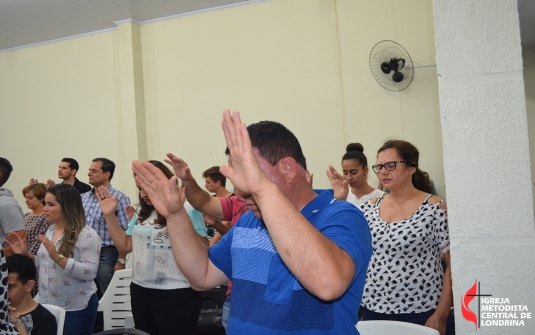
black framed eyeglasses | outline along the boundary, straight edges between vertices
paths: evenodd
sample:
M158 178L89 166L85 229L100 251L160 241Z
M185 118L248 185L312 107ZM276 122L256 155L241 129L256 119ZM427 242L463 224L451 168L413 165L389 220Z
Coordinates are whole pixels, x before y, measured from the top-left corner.
M383 164L376 164L372 166L372 170L377 174L381 172L384 167L387 171L392 171L396 169L398 163L400 163L409 162L405 160L401 160L399 161L390 161Z

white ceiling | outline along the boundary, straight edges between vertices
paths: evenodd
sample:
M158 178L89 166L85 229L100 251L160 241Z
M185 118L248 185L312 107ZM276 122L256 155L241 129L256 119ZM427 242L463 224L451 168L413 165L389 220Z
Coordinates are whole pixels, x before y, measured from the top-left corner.
M0 52L10 50L54 40L112 29L116 29L115 21L133 19L141 22L216 9L249 4L267 0L0 0ZM535 0L518 0L519 14L523 48L535 48Z

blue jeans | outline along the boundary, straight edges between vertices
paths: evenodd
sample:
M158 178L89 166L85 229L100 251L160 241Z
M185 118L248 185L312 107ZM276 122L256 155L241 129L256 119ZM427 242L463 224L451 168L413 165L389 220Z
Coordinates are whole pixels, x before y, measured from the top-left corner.
M82 310L76 311L67 311L66 314L64 325L63 335L88 335L93 334L93 327L96 318L98 305L98 299L96 294L93 294L90 299L86 308Z
M99 291L99 296L103 295L107 289L110 283L113 276L113 269L117 261L118 257L118 250L115 248L101 250L99 268L98 266L97 275L95 280Z

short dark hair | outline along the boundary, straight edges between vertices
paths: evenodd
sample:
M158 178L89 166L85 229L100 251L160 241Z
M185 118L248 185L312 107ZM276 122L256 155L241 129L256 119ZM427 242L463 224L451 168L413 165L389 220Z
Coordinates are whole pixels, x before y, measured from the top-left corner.
M101 169L102 169L104 173L109 172L110 172L110 176L109 179L111 182L114 172L116 166L114 162L106 158L96 158L91 161L94 162L100 161L102 165L101 164Z
M13 170L13 168L11 164L6 158L0 157L0 187L4 185L7 181L9 179L10 175Z
M35 280L37 275L35 263L29 256L21 254L14 254L6 258L6 261L9 274L17 273L18 280L25 284L30 280Z
M306 158L305 158L298 140L294 134L290 130L280 123L272 121L262 121L249 125L247 128L251 141L252 147L258 149L261 157L266 160L274 166L279 160L285 157L291 157L306 170ZM225 154L229 155L230 151L227 146Z
M71 158L64 158L60 161L69 163L69 167L71 170L74 169L78 172L79 168L79 164L78 163L75 159Z
M353 160L351 159L358 161L360 165L364 168L368 166L367 159L363 152L364 150L362 144L358 143L351 143L346 146L346 155L345 153L341 161L349 160Z
M220 171L220 167L218 166L214 166L204 171L202 177L205 178L209 177L210 178L215 182L219 181L224 188L226 184L226 178Z

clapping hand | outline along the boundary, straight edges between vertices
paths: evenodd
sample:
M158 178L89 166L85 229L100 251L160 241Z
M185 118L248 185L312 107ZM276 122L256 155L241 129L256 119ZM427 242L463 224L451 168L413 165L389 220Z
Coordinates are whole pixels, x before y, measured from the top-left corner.
M327 176L331 183L331 187L334 191L334 195L335 199L342 200L346 200L349 193L348 184L347 179L340 175L332 165L329 165L329 169L326 172Z
M112 215L116 212L118 204L118 195L112 196L109 191L105 186L101 186L96 190L95 194L100 204L101 210L104 216Z

